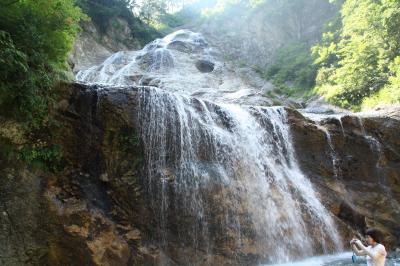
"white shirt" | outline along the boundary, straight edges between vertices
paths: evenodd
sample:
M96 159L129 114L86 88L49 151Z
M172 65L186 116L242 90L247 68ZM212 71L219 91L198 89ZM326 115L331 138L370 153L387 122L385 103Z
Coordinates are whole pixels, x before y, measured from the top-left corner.
M387 254L385 247L381 244L376 244L375 246L371 246L365 247L360 240L357 240L353 243L356 245L354 246L352 244L353 251L359 256L367 256L367 265L370 266L385 266L385 262ZM360 250L359 251L355 246L356 246L357 246L362 249Z
M387 253L384 246L381 244L376 244L374 247L370 246L366 247L365 251L367 256L367 265L370 266L384 266L385 264L386 257Z

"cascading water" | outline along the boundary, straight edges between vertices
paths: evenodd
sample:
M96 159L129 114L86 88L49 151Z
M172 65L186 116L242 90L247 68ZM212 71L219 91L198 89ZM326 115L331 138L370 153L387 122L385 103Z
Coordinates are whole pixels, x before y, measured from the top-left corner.
M185 95L204 98L214 101L244 104L263 105L271 101L264 96L263 87L269 85L262 82L242 78L243 74L235 72L226 62L220 60L219 51L208 45L201 34L185 30L181 30L167 36L162 39L158 39L147 45L140 51L125 51L119 52L106 59L102 64L77 73L76 78L80 82L110 85L146 85L162 88Z
M173 245L193 249L203 254L223 254L238 257L242 254L265 254L261 260L272 262L287 262L297 258L341 250L341 243L332 218L318 199L311 183L301 171L296 160L285 109L256 107L214 103L152 87L141 87L138 94L139 100L138 118L145 155L145 184L157 230L153 238L166 253ZM119 54L115 54L105 65L78 73L77 79L83 82L113 83L113 85L126 85L128 69L131 77L135 75L134 70L140 68L139 60L143 60L144 54L132 61L126 60ZM161 49L156 42L146 49L156 53L150 67L146 71L161 70L157 66L173 67L180 62L167 52L153 49ZM192 258L186 257L186 264L194 263ZM199 37L194 42L203 44ZM136 52L123 52L138 56Z
M255 234L257 246L266 253L271 261L288 261L297 256L312 256L316 250L331 251L341 248L332 219L318 200L308 179L301 172L295 159L284 108L241 107L236 105L216 105L196 99L183 97L155 89L146 88L141 94L139 119L141 123L143 141L146 145L145 150L147 166L148 186L151 194L155 195L153 205L161 213L159 228L164 245L168 243L168 225L173 223L168 219L177 219L163 216L173 207L175 213L192 218L189 234L194 246L198 246L200 242L208 241L208 249L215 245L209 225L217 222L211 220L216 217L221 230L233 239L237 251L245 244L240 241L249 237L248 233ZM184 232L177 232L184 237L183 241L187 241L188 237ZM207 194L218 192L215 200ZM214 205L219 205L217 209L212 209Z

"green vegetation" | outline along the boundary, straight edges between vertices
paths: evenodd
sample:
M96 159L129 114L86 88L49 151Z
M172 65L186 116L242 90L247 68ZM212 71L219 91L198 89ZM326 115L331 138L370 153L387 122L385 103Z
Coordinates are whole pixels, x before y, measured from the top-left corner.
M109 25L111 17L112 18L120 17L130 22L135 19L131 12L129 8L129 2L124 0L112 0L114 1L106 0L78 0L77 4L91 19L95 25L97 25L101 32L104 33Z
M340 106L357 110L370 108L380 104L389 104L400 103L400 2L396 0L347 0L344 4L341 11L341 22L338 28L324 33L321 43L313 49L319 69L317 79L316 92L323 95L329 101Z
M332 11L336 9L340 11L322 30L320 41L315 47L305 36L309 22L310 8L315 7L325 8L329 1L287 0L220 0L213 7L206 9L203 13L207 19L211 19L221 24L239 16L244 23L256 16L264 18L265 22L271 25L279 25L280 30L286 34L290 42L274 52L273 62L264 69L258 69L265 78L272 81L276 88L275 92L289 96L309 96L313 94L322 95L327 101L342 107L355 110L367 109L382 104L400 104L400 98L400 4L399 0L330 0Z
M287 40L285 44L273 52L273 56L271 62L265 67L253 66L262 76L271 81L274 85L276 94L294 97L309 97L314 87L318 68L314 63L314 59L311 53L312 39L309 35L309 27L319 27L319 25L312 25L310 18L313 8L319 10L321 18L316 19L315 23L317 23L325 17L330 17L329 7L333 10L340 8L338 6L330 5L328 1L290 0L224 0L219 2L214 7L206 9L203 13L207 19L216 21L219 24L223 25L226 21L230 21L235 18L241 18L235 23L240 27L238 23L246 23L246 21L251 21L255 18L262 23L275 26ZM259 35L261 30L257 30ZM257 41L262 42L259 38ZM267 28L266 32L270 32Z
M140 136L136 133L134 129L126 128L122 129L120 133L119 140L119 145L121 150L127 153L134 153L136 149L140 144Z
M148 1L143 1L140 7L139 18L143 20L146 24L150 25L165 35L171 32L176 28L189 23L200 17L200 10L201 9L197 8L198 4L185 4L185 0L146 0Z
M56 98L56 84L68 78L68 67L66 63L67 55L73 45L74 39L79 29L79 21L85 17L79 8L75 6L72 0L5 0L0 11L0 116L15 120L22 124L27 138L32 142L28 145L36 149L26 146L22 150L22 158L30 162L42 159L45 164L54 159L58 160L59 156L50 140L51 136L47 134L48 128L54 126L50 115L52 106Z
M20 157L33 164L42 164L54 171L61 165L62 151L52 141L51 130L57 126L51 116L54 103L56 102L58 84L69 78L69 68L66 62L67 56L80 29L79 25L80 21L91 18L100 31L105 32L109 26L119 27L117 17L126 20L135 38L144 44L160 36L159 29L166 33L173 28L189 23L197 23L202 20L213 19L221 23L233 17L250 18L255 14L265 13L266 20L280 21L289 17L293 20L291 25L303 25L302 20L307 13L306 6L307 0L296 1L260 0L227 0L223 1L209 0L183 5L185 1L159 0L143 1L136 16L131 10L137 3L131 0L3 0L0 12L0 117L13 120L22 125L28 143L19 151ZM400 104L400 2L396 0L337 0L332 2L341 6L341 13L327 24L323 31L320 42L311 49L311 45L302 39L303 28L281 28L289 34L294 34L291 42L277 50L272 63L265 69L258 69L265 77L273 82L276 88L275 92L293 97L308 95L312 92L322 95L329 101L337 105L355 110L371 108L380 104ZM129 135L121 137L126 147L135 146L138 138ZM211 6L215 8L203 9Z
M139 15L146 23L150 24L154 22L159 21L160 17L166 14L167 12L167 1L165 0L147 0L149 1L144 1L141 6Z
M65 62L79 28L78 21L84 17L79 8L75 7L71 0L37 0L11 1L2 5L0 12L0 115L7 115L19 120L31 121L33 125L38 126L43 122L48 111L48 105L51 100L50 93L55 83L65 76L65 72L68 68Z
M3 0L0 12L0 117L14 121L20 125L25 139L24 144L13 145L2 145L11 149L2 152L1 157L20 158L32 166L44 168L53 172L62 169L62 150L53 140L59 126L52 115L55 103L57 102L58 92L62 83L69 80L71 76L69 68L66 62L68 54L80 29L79 22L90 18L103 33L111 23L119 23L115 18L121 18L127 21L132 30L134 37L144 44L159 36L158 32L144 23L131 12L134 1L120 0Z
M274 61L267 69L264 74L267 79L272 80L279 93L285 94L288 96L292 96L296 94L300 94L302 95L314 87L317 68L313 63L313 59L310 53L310 49L309 45L298 43L292 43L277 50Z
M63 154L60 146L56 145L51 145L50 147L47 143L43 143L43 147L40 143L34 143L36 144L28 145L24 146L19 152L19 157L31 166L50 171L55 172L62 170L64 166L63 161Z
M129 37L136 38L143 46L156 38L160 37L160 33L153 27L142 21L142 18L134 16L132 9L135 5L135 1L127 0L77 0L77 4L91 19L96 26L97 26L101 33L105 33L110 24L114 23L113 27L117 23L116 18L122 18L127 22L133 35Z

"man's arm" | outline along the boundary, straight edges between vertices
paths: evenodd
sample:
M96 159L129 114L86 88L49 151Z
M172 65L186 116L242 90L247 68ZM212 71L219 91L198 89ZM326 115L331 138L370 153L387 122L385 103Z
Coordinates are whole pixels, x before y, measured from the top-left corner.
M356 245L355 243L351 243L351 247L354 252L357 256L365 256L368 254L363 250L359 250Z
M375 252L371 252L371 250L364 246L360 240L358 240L354 242L358 247L362 249L362 251L366 253L366 255L370 256L371 258L376 259L381 256L386 256L386 251L381 249L380 249Z

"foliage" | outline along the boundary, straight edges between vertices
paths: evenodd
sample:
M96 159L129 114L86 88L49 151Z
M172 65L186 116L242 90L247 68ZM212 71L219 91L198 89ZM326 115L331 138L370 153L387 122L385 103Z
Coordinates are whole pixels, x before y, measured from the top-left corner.
M191 14L189 10L184 9L173 14L167 13L165 13L159 17L159 24L163 26L162 28L168 30L181 26L188 22L191 18Z
M25 161L28 165L42 169L54 172L60 171L63 167L63 154L60 146L56 145L52 145L50 146L45 143L39 143L23 147L19 153L21 159Z
M384 105L399 104L400 102L400 55L389 65L389 76L388 83L381 89L375 94L363 100L362 109L369 109L376 106L380 105Z
M363 107L371 107L381 102L392 103L399 103L398 94L399 83L398 74L398 57L400 53L400 2L395 0L347 0L342 7L341 16L341 26L335 31L324 34L322 42L313 49L316 61L319 66L316 91L324 96L328 100L340 106L357 110Z
M102 33L105 33L110 24L116 18L123 18L128 24L131 29L133 36L130 37L135 38L143 45L160 36L159 35L158 31L154 28L143 22L140 18L135 16L132 12L132 9L135 5L135 1L129 0L77 0L78 6L87 14Z
M0 100L0 112L5 113L13 113L15 107L15 101L18 99L19 95L23 93L23 89L18 86L15 86L14 82L18 82L25 77L28 71L28 65L27 58L26 54L17 49L14 44L10 36L7 32L0 31ZM22 90L20 91L15 91L15 88Z
M78 22L83 16L79 9L73 5L72 1L64 0L21 0L7 3L0 10L0 115L11 116L16 119L31 122L36 126L44 122L48 113L48 107L52 97L51 89L54 83L64 76L67 68L65 62L79 28Z
M156 29L163 34L168 34L176 28L192 22L196 19L200 17L200 9L195 8L193 7L198 5L188 4L185 5L185 0L151 0L147 1L144 1L140 7L139 17L146 23Z
M163 15L167 13L167 4L165 0L147 0L146 2L145 0L141 6L139 15L145 22L149 24L153 21L158 21L159 18Z
M274 31L279 31L278 41L286 40L285 42L278 50L271 47L272 57L265 69L260 69L263 76L274 84L277 92L292 96L302 96L314 87L317 68L313 63L314 60L311 53L312 44L318 36L318 32L314 29L316 36L310 36L310 27L318 29L322 22L335 14L330 11L339 10L339 7L331 4L327 1L321 0L312 1L306 0L218 0L218 3L212 8L206 9L205 14L210 19L216 20L218 24L228 24L235 29L235 26L240 27L244 20L253 23L255 21L278 28L272 31L267 27L262 27L266 30L261 29L253 30L256 35L255 46L262 46L262 40L260 40L260 34L269 34L273 35ZM318 10L318 16L313 15L313 9ZM252 37L244 35L251 42ZM269 42L274 37L268 36Z
M51 143L51 137L48 133L48 128L52 126L51 109L56 97L55 84L67 78L68 67L66 63L67 56L73 44L75 37L79 30L79 21L85 17L79 8L75 6L74 1L68 0L7 0L0 10L0 115L19 122L23 124L24 131L29 143L22 148L21 158L28 161L41 161L45 165L50 164L53 171L57 165L52 163L61 157ZM38 135L43 140L39 142Z
M128 21L132 22L134 18L131 11L129 7L132 3L126 0L78 0L77 4L92 20L98 27L104 33L108 27L110 18L117 17L121 17Z
M313 59L310 52L310 48L308 45L301 43L293 43L280 48L276 53L275 59L273 62L266 70L265 77L274 81L275 84L290 84L294 87L301 89L311 89L315 84L315 80L317 69L315 65L313 65Z

